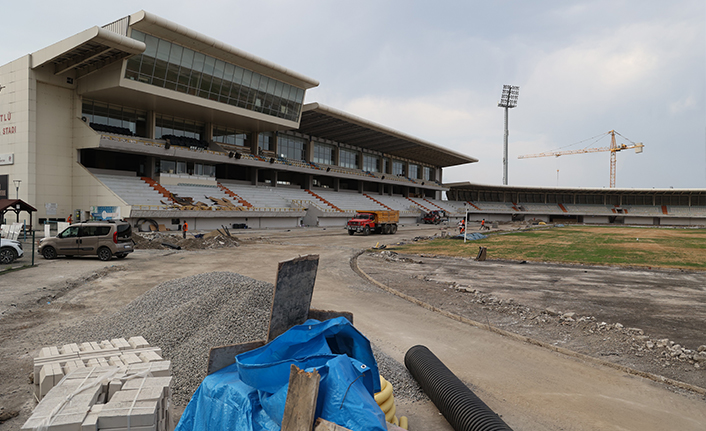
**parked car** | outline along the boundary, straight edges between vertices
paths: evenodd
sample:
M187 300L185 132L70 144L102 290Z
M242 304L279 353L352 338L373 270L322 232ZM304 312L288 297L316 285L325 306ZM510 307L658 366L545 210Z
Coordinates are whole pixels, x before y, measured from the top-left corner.
M21 243L18 241L6 239L0 239L0 264L10 264L15 260L23 256L23 251Z
M114 255L118 258L124 258L133 251L134 243L131 236L131 228L130 223L122 221L95 221L72 224L54 237L45 238L39 241L38 253L46 259L53 259L61 255L69 256L84 255L97 255L102 261L109 261Z

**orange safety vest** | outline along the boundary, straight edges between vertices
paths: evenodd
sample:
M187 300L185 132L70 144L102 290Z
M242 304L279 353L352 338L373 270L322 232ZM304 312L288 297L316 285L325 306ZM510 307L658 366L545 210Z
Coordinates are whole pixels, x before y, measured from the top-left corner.
M183 229L184 232L187 232L188 230L188 223L186 222L184 222Z

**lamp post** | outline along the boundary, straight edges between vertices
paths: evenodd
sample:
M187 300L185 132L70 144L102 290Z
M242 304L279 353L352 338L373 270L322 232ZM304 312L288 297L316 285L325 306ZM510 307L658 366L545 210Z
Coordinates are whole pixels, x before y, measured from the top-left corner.
M501 100L497 107L505 108L504 127L504 145L503 168L503 185L508 185L508 139L509 135L508 122L508 115L509 109L517 106L517 101L519 94L519 86L503 85Z
M19 188L21 181L21 179L14 179L13 182L16 188L16 199L19 199ZM18 224L19 222L19 204L16 204L16 210L17 208L16 214Z
M14 179L13 182L15 186L16 190L16 199L19 199L19 187L22 180L20 179Z

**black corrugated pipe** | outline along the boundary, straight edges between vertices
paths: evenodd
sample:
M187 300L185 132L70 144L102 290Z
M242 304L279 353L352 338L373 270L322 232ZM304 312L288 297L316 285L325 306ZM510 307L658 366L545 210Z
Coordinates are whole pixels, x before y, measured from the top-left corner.
M417 345L408 350L404 359L405 365L413 376L450 424L457 431L513 431L510 427L478 397L425 346Z

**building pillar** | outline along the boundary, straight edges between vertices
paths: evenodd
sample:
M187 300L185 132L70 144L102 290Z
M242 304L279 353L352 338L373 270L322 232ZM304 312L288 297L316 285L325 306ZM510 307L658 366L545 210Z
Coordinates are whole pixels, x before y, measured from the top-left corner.
M251 184L256 186L258 185L258 181L259 169L255 167L252 167L250 173L251 171L251 178L250 180Z
M304 153L305 160L308 162L312 162L313 161L314 147L314 141L312 140L307 140L307 147Z
M152 139L157 139L156 135L155 137L156 131L156 115L155 111L148 111L146 117L147 138Z
M275 155L276 157L279 153L278 148L279 133L277 132L276 131L273 135L272 147L271 150Z
M334 178L334 187L333 187L336 192L340 191L340 178Z
M249 147L251 154L260 154L259 149L259 133L257 132L253 132L252 135L252 139L250 143Z
M278 171L272 168L270 178L272 187L276 187L277 186L278 176Z
M305 181L305 189L307 189L311 190L313 186L313 174L306 174L304 179Z

